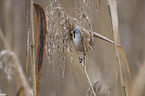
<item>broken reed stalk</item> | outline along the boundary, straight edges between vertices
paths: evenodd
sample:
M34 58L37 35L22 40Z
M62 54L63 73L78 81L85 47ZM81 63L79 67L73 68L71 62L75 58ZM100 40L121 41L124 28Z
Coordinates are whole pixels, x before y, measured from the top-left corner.
M34 35L34 23L33 18L34 20L33 15L33 0L30 0L30 29L32 37L32 43L31 47L32 55L32 63L33 73L32 77L33 75L33 96L36 96L36 74L35 61L35 42L34 38L35 40Z
M89 84L91 88L93 95L96 96L96 93L95 92L92 84L88 74L83 62L81 62L81 64L83 68L83 70L87 78Z
M32 93L32 90L27 80L23 71L22 67L18 58L14 52L10 51L11 49L7 41L2 32L1 27L0 29L0 37L5 47L8 51L4 51L13 57L15 63L14 63L16 67L15 69L18 75L18 77L20 80L21 84L25 89L25 94L31 93L30 94ZM28 95L31 96L33 95Z
M120 70L119 73L122 89L124 89L123 92L125 96L129 96L125 93L127 93L126 87L125 87L123 79L122 71L121 67L120 60L117 47L119 46L117 46L118 42L118 30L119 32L118 27L118 16L117 5L117 1L115 0L109 0L108 5L109 3L110 8L109 6L110 9L109 13L110 12L111 23L112 21L111 25L112 23L112 27L113 29L112 30L114 34L114 38L115 50L115 57L116 71L116 88L117 89L117 85L118 79L118 70ZM116 89L116 91L115 94L117 96L117 91Z

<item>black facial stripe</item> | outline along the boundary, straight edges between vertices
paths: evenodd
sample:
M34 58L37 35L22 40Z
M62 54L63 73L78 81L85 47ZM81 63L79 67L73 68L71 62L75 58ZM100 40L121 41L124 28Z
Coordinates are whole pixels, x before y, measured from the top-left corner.
M75 37L75 31L73 31L74 35L74 39Z

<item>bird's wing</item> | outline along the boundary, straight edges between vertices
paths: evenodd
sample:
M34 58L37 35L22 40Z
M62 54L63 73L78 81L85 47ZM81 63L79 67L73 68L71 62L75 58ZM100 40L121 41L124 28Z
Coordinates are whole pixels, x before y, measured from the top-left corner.
M88 44L88 47L93 51L95 51L93 47L92 46Z

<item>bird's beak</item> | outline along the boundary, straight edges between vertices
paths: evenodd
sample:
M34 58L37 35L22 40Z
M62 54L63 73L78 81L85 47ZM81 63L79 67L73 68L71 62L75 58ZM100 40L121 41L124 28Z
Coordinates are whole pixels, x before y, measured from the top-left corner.
M73 31L70 32L71 38L73 38Z
M71 31L71 34L73 34L73 31Z

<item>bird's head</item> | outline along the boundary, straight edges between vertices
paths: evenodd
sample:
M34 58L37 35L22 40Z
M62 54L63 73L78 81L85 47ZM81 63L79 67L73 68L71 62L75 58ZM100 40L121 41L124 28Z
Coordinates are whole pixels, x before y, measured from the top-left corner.
M71 30L71 34L73 38L75 38L79 36L81 35L79 34L81 34L79 29L77 28L75 28L72 32Z

